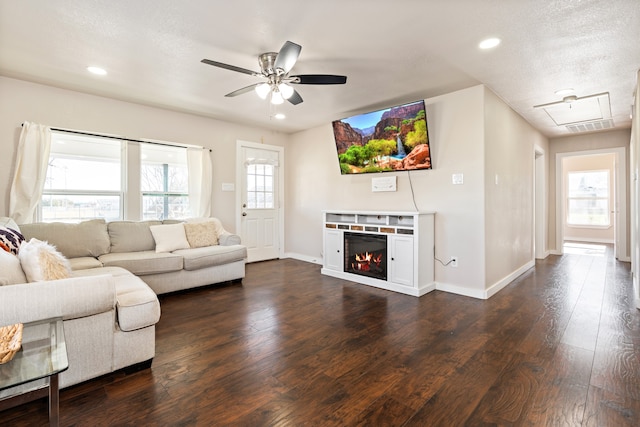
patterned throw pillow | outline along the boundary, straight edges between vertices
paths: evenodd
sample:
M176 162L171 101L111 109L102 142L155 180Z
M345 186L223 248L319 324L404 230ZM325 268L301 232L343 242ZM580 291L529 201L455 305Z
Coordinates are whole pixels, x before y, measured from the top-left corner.
M25 239L23 235L19 232L11 228L0 226L0 248L15 255L17 255L21 244Z
M191 248L203 247L208 246L213 246L218 244L218 237L214 222L202 222L200 223L185 223L184 226L187 239Z

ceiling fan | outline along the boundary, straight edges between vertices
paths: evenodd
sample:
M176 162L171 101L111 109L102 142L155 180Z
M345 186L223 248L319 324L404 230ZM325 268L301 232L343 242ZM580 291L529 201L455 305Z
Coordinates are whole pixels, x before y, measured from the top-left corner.
M289 75L301 52L301 46L290 41L286 41L279 52L269 52L259 55L258 60L260 68L259 72L207 59L202 59L202 63L266 79L267 80L236 90L225 95L227 97L234 97L254 90L263 100L269 96L272 104L282 104L286 98L293 105L300 104L303 100L299 93L290 84L329 85L346 83L347 77L338 75L311 74L301 75Z

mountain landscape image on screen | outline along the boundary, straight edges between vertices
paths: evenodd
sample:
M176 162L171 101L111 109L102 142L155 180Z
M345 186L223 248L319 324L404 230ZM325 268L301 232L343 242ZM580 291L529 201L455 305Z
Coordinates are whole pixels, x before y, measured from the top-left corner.
M431 161L426 114L424 100L413 103L407 104L355 116L333 122L333 130L342 174L349 174L398 171L421 169L431 169Z

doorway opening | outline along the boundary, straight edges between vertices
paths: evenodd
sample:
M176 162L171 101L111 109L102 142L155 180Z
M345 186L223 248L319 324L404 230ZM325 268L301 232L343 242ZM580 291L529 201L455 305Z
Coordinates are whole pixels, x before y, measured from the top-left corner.
M624 147L617 148L566 153L557 153L556 158L556 247L559 254L564 253L565 242L570 242L613 245L614 256L621 261L629 261L627 245L626 156Z

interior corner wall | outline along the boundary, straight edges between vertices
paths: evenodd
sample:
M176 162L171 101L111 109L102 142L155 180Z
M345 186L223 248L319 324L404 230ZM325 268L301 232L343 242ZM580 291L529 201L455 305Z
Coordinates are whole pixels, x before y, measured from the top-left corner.
M393 173L397 178L397 191L373 193L371 189L372 175L341 175L332 130L331 123L292 135L286 147L286 251L290 256L322 262L322 211L328 209L379 211L435 211L435 256L444 261L455 255L458 259L459 268L446 267L435 261L435 281L440 289L481 298L484 294L485 283L484 226L484 150L483 85L475 87L424 100L426 105L433 169ZM463 174L463 185L453 185L451 174ZM415 262L434 262L429 259Z
M116 135L130 138L160 140L186 144L200 145L212 149L213 175L212 214L220 219L228 231L235 231L235 192L222 192L222 183L235 183L236 140L262 142L283 146L289 140L289 135L194 115L130 103L0 76L0 145L4 154L0 158L0 216L8 216L9 204L9 193L15 167L15 160L21 126L24 120L55 127Z
M534 249L534 223L535 201L534 193L535 167L535 150L536 146L548 152L548 140L491 91L485 88L485 133L484 137L485 151L484 161L485 223L486 284L488 297L508 284L513 278L532 266L535 258Z
M557 213L556 198L556 188L557 180L563 177L556 177L556 159L558 154L577 153L591 151L598 152L609 149L618 148L624 148L628 160L630 157L630 149L631 129L619 129L615 130L589 133L556 138L552 138L549 142L549 159L548 204L549 208L548 225L548 241L552 252L557 254L561 252L562 248L558 248L556 242ZM629 206L630 192L630 186L627 186L627 206ZM627 215L627 230L630 230L630 215ZM627 168L627 182L630 182L630 175L629 168ZM629 239L627 239L627 255L629 252Z

